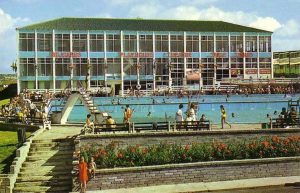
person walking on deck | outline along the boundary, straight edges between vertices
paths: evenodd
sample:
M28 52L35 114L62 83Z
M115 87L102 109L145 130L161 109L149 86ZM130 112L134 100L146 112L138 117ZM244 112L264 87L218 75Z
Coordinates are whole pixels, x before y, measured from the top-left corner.
M229 124L226 120L227 116L226 111L223 105L220 105L221 115L221 125L222 127L220 128L224 129L224 123L228 124L231 129L231 124Z

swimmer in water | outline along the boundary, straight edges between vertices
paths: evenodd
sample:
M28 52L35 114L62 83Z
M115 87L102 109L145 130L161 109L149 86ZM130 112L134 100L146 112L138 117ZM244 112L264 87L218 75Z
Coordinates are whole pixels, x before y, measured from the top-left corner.
M147 116L150 117L151 117L151 114L153 113L149 112L148 112Z
M204 100L206 99L202 99L202 102L206 101Z
M235 113L232 113L232 118L236 117L235 116Z
M277 115L277 111L275 110L273 114L276 115Z

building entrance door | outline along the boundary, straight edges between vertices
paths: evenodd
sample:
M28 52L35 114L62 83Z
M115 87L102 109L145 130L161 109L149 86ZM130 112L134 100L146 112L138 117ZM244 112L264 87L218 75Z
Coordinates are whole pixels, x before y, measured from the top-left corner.
M119 95L119 92L121 88L121 85L119 84L115 84L115 95Z

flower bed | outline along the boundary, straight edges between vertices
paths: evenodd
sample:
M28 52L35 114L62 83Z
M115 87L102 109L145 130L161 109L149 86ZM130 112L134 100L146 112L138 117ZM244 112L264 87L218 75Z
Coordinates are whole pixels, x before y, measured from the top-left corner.
M300 156L300 135L295 135L282 138L276 136L270 137L262 137L249 142L241 141L233 141L226 143L221 143L217 142L211 143L202 143L194 142L188 145L183 146L179 144L170 144L162 143L158 145L154 145L147 147L140 147L138 144L134 146L129 146L125 148L120 147L115 143L111 143L106 146L88 145L80 148L80 155L85 157L86 160L90 160L91 157L94 157L99 169L100 168L129 167L139 166L158 165L181 163L197 162L206 161L215 161L226 160L247 159L266 158L281 157L285 157Z

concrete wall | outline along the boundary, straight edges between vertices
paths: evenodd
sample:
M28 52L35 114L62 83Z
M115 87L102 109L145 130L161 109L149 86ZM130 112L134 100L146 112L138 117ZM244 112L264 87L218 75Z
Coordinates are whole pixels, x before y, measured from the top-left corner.
M0 123L1 132L2 131L15 131L19 128L24 128L27 130L25 131L32 132L37 131L39 128L39 126L32 125L22 124L5 123L4 123Z
M183 164L177 164L156 166L152 166L129 168L106 169L98 170L94 179L88 182L87 187L88 190L113 189L144 186L188 183L221 181L232 180L256 178L273 177L296 176L300 176L300 157L292 157L290 158L273 158L249 160L215 161L217 162L203 162ZM78 189L78 184L75 180L74 189Z
M211 142L215 141L224 142L234 140L250 140L254 139L258 137L267 136L271 136L276 135L280 137L290 136L295 134L300 135L300 129L274 129L270 130L262 129L258 129L256 130L248 130L216 131L177 132L155 133L144 133L126 134L104 135L90 135L80 136L76 146L76 150L79 150L80 147L91 143L102 145L106 145L112 142L116 142L122 147L130 145L134 145L138 144L142 146L147 146L161 143L161 142L181 144L183 145L192 143L193 142Z
M0 174L0 193L10 193L11 182L10 181L9 175L4 174Z

